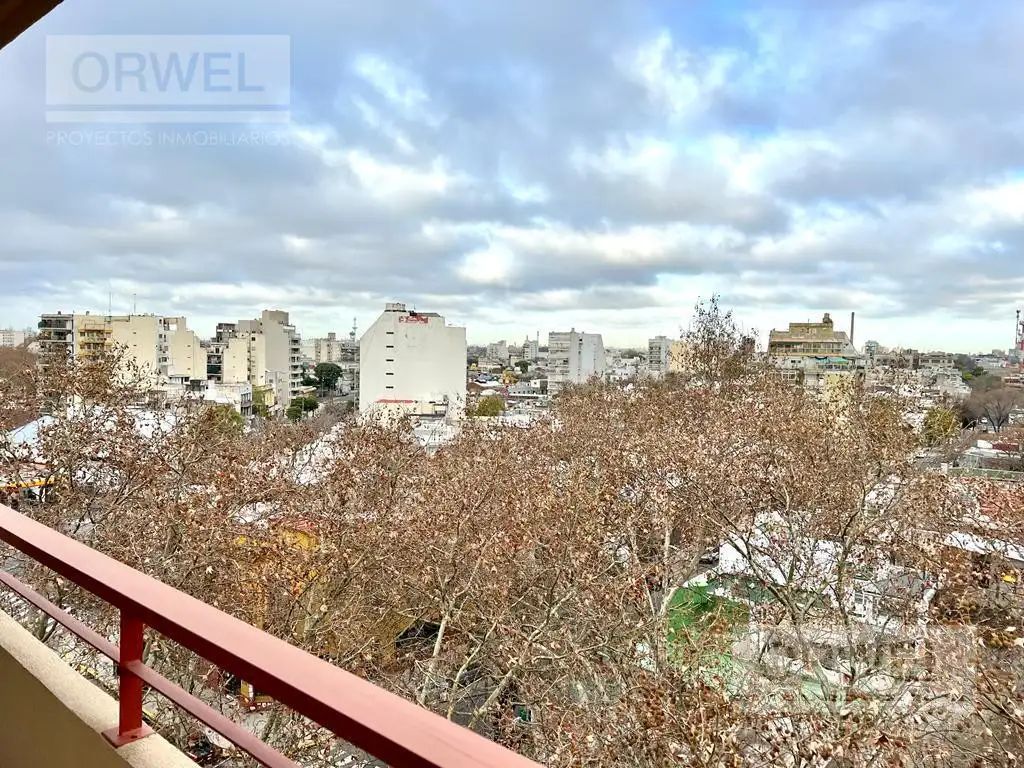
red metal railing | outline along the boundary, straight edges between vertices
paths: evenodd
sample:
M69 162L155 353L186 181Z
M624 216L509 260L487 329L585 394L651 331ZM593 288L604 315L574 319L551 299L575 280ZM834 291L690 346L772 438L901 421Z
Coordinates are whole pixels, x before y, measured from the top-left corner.
M120 610L120 643L118 647L1 569L0 581L115 663L119 672L119 726L105 735L117 746L150 734L142 719L143 686L149 686L266 766L273 768L295 768L295 764L238 724L141 663L144 627L150 628L236 676L366 752L394 766L417 768L467 768L473 766L500 768L538 768L536 764L484 738L257 629L20 514L0 504L0 539Z

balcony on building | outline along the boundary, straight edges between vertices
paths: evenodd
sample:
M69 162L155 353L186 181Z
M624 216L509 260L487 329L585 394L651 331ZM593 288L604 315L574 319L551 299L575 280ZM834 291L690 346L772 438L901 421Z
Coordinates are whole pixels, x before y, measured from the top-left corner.
M247 755L271 768L297 768L297 764L259 740L258 735L240 724L243 713L233 719L161 676L142 662L144 643L160 636L205 659L224 678L243 682L239 690L272 702L270 706L291 709L334 734L347 753L371 757L387 765L421 768L537 768L536 764L480 736L102 554L0 504L0 546L10 545L16 552L0 551L0 764L4 768L186 768L200 762L192 745L177 747L152 730L142 705L176 708L194 719L198 730L224 741L228 766ZM23 564L32 559L120 611L120 637L106 638L85 623L86 617L67 614L19 580ZM14 605L32 607L49 616L83 644L111 660L117 698L89 680L8 613Z
M71 330L74 318L70 315L44 315L39 322L38 326L40 330Z

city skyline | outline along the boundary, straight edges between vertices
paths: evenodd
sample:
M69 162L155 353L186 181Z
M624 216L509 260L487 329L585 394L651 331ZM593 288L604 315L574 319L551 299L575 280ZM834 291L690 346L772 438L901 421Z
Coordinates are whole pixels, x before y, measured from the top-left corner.
M117 311L137 310L185 317L205 336L216 322L279 307L290 312L304 337L348 333L353 315L365 329L387 301L405 301L467 327L470 344L574 328L602 333L609 346L641 347L650 336L678 334L697 299L715 294L764 342L770 329L831 313L840 328L857 311L856 342L968 352L1012 347L1014 308L1024 305L1021 246L1024 241L1024 140L1015 129L1024 74L1016 65L1016 42L1024 32L1024 9L1001 2L727 2L684 10L665 0L568 0L558 3L412 5L394 0L360 8L316 1L288 9L266 2L150 7L114 0L101 7L65 2L7 49L0 99L6 172L0 180L1 322L23 328L48 311L104 311L113 293ZM264 132L265 144L135 146L95 132L83 143L54 141L44 122L44 48L47 34L242 33L288 34L292 41L292 123Z
M468 346L479 347L502 340L511 345L521 345L525 339L538 339L541 345L547 345L548 334L572 330L601 334L609 348L620 349L646 350L649 340L659 336L675 339L682 338L689 318L686 313L681 313L679 323L673 328L654 332L645 337L627 337L609 332L594 323L580 323L573 326L530 329L510 327L505 335L486 336L478 329L466 325L456 318L447 318L449 324L466 327ZM885 322L856 315L854 345L862 350L866 341L874 341L889 349L901 348L969 354L987 354L994 350L1009 351L1014 344L957 348L949 346L929 347L906 343L887 335ZM831 315L836 331L850 332L850 315L838 315L831 309L793 317L772 327L758 328L744 322L744 312L734 312L741 331L755 336L759 345L765 348L770 330L785 330L790 323L810 322L818 323L826 312ZM353 317L349 317L349 326L337 325L309 333L300 322L296 322L296 329L303 340L325 338L333 332L338 340L349 340ZM186 316L189 326L201 339L215 338L217 324L236 321L219 316L195 319ZM121 311L112 306L111 311L115 316L145 315L174 316L170 313L131 306ZM39 318L38 314L32 322L23 325L7 322L5 317L0 316L0 329L34 332ZM365 319L355 315L358 340L379 314L379 310L374 314L368 314ZM287 312L292 317L301 317L302 313L282 306L252 308L247 314L255 316L268 309ZM88 314L104 316L106 311L77 310L60 310L65 314ZM422 311L432 311L432 307L417 307ZM410 303L409 309L418 309ZM48 314L58 310L45 310Z

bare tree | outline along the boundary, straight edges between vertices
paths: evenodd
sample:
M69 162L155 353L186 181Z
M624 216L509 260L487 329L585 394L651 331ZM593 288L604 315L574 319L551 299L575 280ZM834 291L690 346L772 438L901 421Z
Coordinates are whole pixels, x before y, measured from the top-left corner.
M697 302L691 323L682 334L683 347L681 365L687 375L699 382L710 383L719 386L729 383L750 371L756 346L756 338L741 331L731 311L722 308L719 295L713 295L709 300Z
M975 422L985 418L994 431L998 433L1010 423L1010 417L1014 410L1022 405L1022 390L1004 387L990 389L975 391L965 403L965 410Z
M37 356L31 353L24 346L0 348L0 378L6 392L12 393L0 403L0 431L15 429L34 419L38 414L33 398L30 394L32 375L36 368L38 361Z

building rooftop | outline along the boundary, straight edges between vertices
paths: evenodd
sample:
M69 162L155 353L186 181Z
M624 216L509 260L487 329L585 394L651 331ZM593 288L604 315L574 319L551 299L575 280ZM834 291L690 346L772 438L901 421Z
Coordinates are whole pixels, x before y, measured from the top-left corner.
M820 323L809 322L797 323L790 323L786 330L770 330L770 342L800 342L825 341L837 341L850 344L848 334L844 331L835 331L833 322L829 313L825 313L823 319Z

